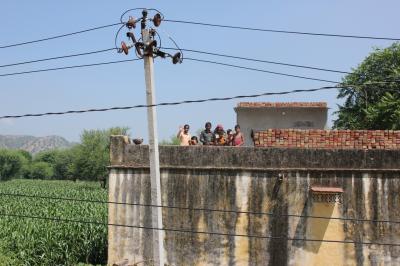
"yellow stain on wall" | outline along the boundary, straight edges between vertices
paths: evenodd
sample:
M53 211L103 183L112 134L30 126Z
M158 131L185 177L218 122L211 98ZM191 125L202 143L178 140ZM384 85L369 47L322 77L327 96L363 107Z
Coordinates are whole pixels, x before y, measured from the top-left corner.
M355 265L355 261L353 256L345 256L352 252L351 244L334 243L324 242L312 242L310 241L306 243L305 250L307 253L306 260L308 265ZM308 223L306 237L308 239L337 240L344 240L345 237L343 225L343 221L339 220L326 219L308 218ZM337 217L341 217L340 206L338 203L334 203L312 202L312 216Z
M235 237L235 258L237 265L245 265L248 263L249 259L249 239L245 237ZM243 214L240 214L238 218L236 229L237 228L236 234L247 234L248 223L248 219L247 215Z

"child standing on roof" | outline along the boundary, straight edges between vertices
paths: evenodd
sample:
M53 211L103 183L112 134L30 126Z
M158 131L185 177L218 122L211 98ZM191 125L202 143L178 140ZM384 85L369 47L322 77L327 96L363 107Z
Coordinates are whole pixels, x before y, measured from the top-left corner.
M243 146L244 144L244 138L239 125L236 125L235 128L235 133L233 137L233 146Z

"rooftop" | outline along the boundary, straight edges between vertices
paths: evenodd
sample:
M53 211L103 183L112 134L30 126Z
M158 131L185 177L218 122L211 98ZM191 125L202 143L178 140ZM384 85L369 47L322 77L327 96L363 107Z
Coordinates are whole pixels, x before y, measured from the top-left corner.
M327 103L325 102L240 102L237 104L237 108L327 108Z

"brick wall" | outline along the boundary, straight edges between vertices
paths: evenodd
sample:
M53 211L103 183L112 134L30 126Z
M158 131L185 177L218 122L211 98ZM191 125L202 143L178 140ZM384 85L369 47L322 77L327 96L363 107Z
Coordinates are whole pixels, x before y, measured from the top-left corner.
M287 129L267 129L269 130L254 132L254 145L260 147L311 148L334 149L400 149L400 131L384 130L309 130Z
M261 108L265 107L278 108L308 108L312 107L319 108L327 108L327 103L325 102L239 102L237 105L238 108Z

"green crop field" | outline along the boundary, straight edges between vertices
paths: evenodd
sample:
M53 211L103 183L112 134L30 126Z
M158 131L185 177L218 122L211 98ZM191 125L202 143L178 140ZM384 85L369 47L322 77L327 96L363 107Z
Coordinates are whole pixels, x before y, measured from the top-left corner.
M105 264L107 253L107 226L101 225L66 222L14 217L8 217L0 215L0 265L76 265L80 263L97 264ZM107 223L107 204L32 198L0 195L0 214L12 214L76 220L94 221L102 223ZM0 193L9 193L81 199L101 200L107 201L107 191L100 188L99 183L87 182L57 181L27 180L19 179L0 183Z

